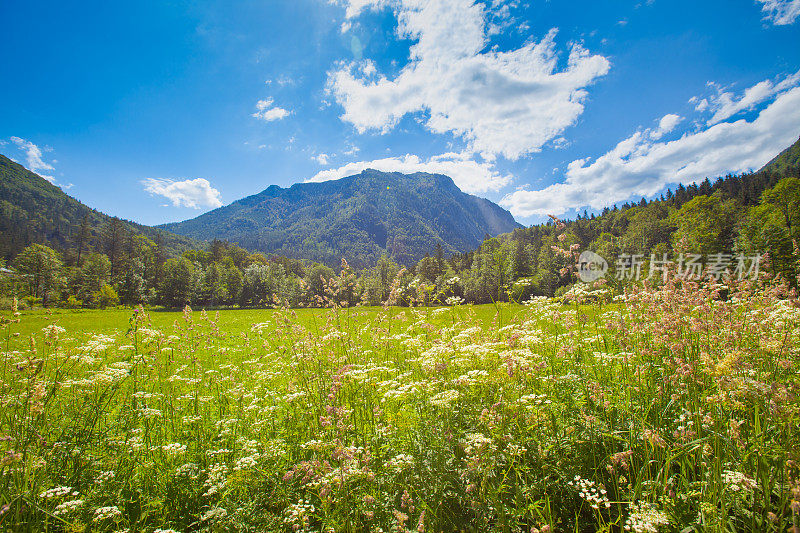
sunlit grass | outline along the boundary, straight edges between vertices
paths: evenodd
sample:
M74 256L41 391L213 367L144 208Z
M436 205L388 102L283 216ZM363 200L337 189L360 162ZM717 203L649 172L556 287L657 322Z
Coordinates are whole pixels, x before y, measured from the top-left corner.
M0 426L0 527L13 531L548 531L786 531L798 519L798 350L800 319L798 309L768 291L721 301L713 290L676 286L670 290L638 292L621 304L566 306L543 299L520 305L437 308L357 308L199 312L31 312L4 324Z

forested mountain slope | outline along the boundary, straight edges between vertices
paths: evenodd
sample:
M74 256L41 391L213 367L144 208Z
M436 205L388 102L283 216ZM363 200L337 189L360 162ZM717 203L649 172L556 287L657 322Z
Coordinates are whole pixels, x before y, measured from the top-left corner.
M162 225L164 229L198 239L209 240L215 238L231 241L251 250L313 260L335 265L344 257L355 267L371 266L383 253L403 264L412 264L440 246L445 254L468 251L478 246L487 235L494 236L521 227L508 212L488 200L463 193L448 176L424 173L406 174L366 170L358 175L320 183L299 183L287 188L272 186L261 192L187 221Z
M79 254L92 250L107 252L107 246L123 246L122 241L134 235L146 236L154 241L160 241L166 255L177 255L188 249L200 245L195 240L150 227L112 217L91 208L63 192L60 188L8 158L0 154L0 258L10 259L31 243L45 244L63 253L67 260L75 260Z

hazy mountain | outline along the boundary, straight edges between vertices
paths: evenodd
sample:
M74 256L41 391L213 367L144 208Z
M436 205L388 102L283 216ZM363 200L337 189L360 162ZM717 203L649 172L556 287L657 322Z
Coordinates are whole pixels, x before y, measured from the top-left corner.
M76 252L84 219L87 224L84 240L84 248L103 249L103 236L110 228L112 217L91 208L63 192L60 188L8 158L0 154L0 257L8 259L32 243L46 244L70 256ZM125 234L141 234L155 240L159 232L163 234L165 252L171 256L199 244L191 239L132 222L119 220L119 225Z
M488 200L463 193L448 176L426 173L404 174L366 170L360 174L336 180L318 183L299 183L285 189L274 185L259 193L242 199L189 220L160 226L166 230L198 239L226 239L252 250L311 259L335 265L343 257L359 268L373 262L384 252L400 262L408 264L435 250L438 243L445 254L468 251L476 248L487 234L494 236L520 227L510 213Z

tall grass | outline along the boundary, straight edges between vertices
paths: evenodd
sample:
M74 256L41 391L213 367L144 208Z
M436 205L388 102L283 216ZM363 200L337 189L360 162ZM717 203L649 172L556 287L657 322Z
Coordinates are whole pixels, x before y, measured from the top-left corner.
M337 531L783 531L798 526L800 423L800 313L780 286L709 286L672 282L663 287L632 292L613 305L565 305L546 299L531 300L526 311L481 327L470 306L404 311L389 306L377 311L333 307L314 328L301 324L293 310L280 309L244 333L229 334L213 316L188 310L172 327L156 328L142 309L133 313L127 333L87 335L50 325L34 336L17 335L23 325L5 317L0 381L0 527L5 531Z

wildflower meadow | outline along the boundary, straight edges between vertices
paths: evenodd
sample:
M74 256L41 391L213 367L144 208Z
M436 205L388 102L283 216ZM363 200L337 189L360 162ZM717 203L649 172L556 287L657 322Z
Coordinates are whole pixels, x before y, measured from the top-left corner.
M82 314L6 313L2 319L0 385L0 531L209 532L421 532L744 531L783 532L800 527L800 310L783 286L765 281L691 282L672 279L658 287L631 288L611 301L584 290L569 302L541 297L519 304L406 308L338 306L314 312L284 308L254 312L246 326L218 314L188 309L168 315L132 309L126 328L70 327Z

